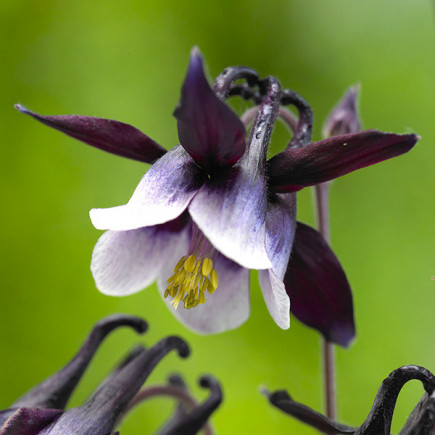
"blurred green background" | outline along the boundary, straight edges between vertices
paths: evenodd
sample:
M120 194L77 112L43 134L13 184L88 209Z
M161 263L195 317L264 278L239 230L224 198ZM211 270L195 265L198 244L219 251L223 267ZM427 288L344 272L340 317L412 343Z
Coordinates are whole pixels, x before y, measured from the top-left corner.
M191 47L197 44L203 52L212 78L228 65L246 64L263 75L277 75L284 87L293 88L310 102L315 112L315 139L319 138L323 120L350 84L362 83L360 105L364 127L397 132L415 132L423 136L418 146L406 156L354 173L334 182L331 191L331 226L333 246L353 285L358 336L349 350L337 349L339 419L358 426L366 417L382 379L393 369L408 363L420 364L435 372L435 300L434 201L435 81L434 6L430 0L275 0L267 5L262 1L102 1L1 0L0 23L2 62L0 86L2 154L1 161L0 342L0 408L6 408L24 391L59 368L73 354L94 322L113 311L139 314L150 322L150 331L142 340L149 346L167 334L179 334L188 340L194 352L187 361L170 354L149 378L148 385L164 381L172 370L183 373L199 399L207 395L196 384L202 373L213 373L223 384L226 400L213 418L214 427L222 434L254 433L311 434L315 432L269 406L258 387L287 388L294 398L319 410L322 406L318 334L293 320L290 330L282 332L270 318L258 287L256 273L252 274L252 312L249 321L238 330L210 337L197 336L180 325L163 304L154 286L130 297L117 299L101 295L95 288L89 269L91 252L100 233L91 226L88 209L124 204L148 166L100 152L39 124L13 110L13 104L19 102L43 114L81 114L116 119L134 125L169 149L177 143L176 121L171 114L177 102ZM107 339L71 400L72 407L81 403L137 339L130 330L122 330ZM122 434L148 434L157 428L173 410L171 401L157 398L136 409L121 427ZM396 433L423 392L419 383L409 384L400 395L392 430ZM312 194L308 189L299 193L299 219L313 224ZM280 125L272 137L271 155L281 149L288 140L286 129ZM238 110L249 105L236 104Z

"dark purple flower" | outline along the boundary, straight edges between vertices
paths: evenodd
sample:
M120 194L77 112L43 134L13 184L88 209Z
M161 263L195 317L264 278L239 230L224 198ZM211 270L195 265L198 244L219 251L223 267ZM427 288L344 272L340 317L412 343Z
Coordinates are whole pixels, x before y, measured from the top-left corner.
M19 106L20 110L47 124L87 143L120 155L151 163L161 155L144 176L127 204L112 208L91 210L91 220L96 228L107 230L97 242L92 259L91 269L99 290L107 295L122 296L138 292L157 279L159 289L172 312L187 326L200 333L215 333L238 327L249 317L249 269L257 269L265 301L273 318L281 328L289 328L289 299L283 281L291 251L296 227L295 191L345 174L357 169L401 154L411 149L418 138L414 135L396 135L370 131L342 136L308 144L304 140L310 136L310 128L297 135L298 146L291 146L266 162L267 147L282 97L279 81L271 77L259 81L254 71L243 67L225 70L215 83L215 93L207 83L199 50L193 49L179 104L174 113L177 119L180 143L165 154L155 142L132 127L112 121L76 116L48 117L39 115ZM259 109L247 141L245 127L236 115L222 100L227 96L232 81L243 77L246 72L249 82L258 84L261 94ZM303 237L297 237L296 244L304 243Z
M113 315L102 320L96 324L78 352L65 367L32 389L5 410L0 412L0 435L19 434L23 435L40 434L59 434L66 435L73 434L106 435L111 434L120 418L126 411L129 404L156 365L170 350L177 350L181 357L187 357L190 352L186 343L180 337L168 337L146 350L141 346L134 349L127 357L100 386L82 406L64 411L68 401L102 341L113 330L122 326L129 326L140 334L146 331L147 323L138 317L123 315ZM216 407L211 410L207 407L206 419Z

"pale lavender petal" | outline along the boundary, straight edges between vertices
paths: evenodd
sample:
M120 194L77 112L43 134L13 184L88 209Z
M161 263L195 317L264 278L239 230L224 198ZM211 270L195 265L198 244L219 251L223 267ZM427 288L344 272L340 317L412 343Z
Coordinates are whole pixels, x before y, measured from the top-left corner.
M259 280L265 301L270 314L278 326L283 329L288 329L290 326L290 300L286 292L283 281L276 275L272 269L267 270L259 270Z
M140 182L128 203L121 206L104 209L92 209L90 215L93 225L98 229L107 229L117 231L131 230L164 223L174 219L181 215L197 192L203 182L202 172L193 160L181 146L176 146L155 163L147 172Z
M176 220L164 224L127 231L107 231L99 239L93 251L91 266L91 270L96 283L96 287L104 294L112 296L124 296L138 292L148 286L156 280L165 264L179 244L183 246L189 243L190 233L190 227L186 213Z
M249 270L243 268L218 253L214 266L219 278L219 285L215 292L211 295L206 292L205 299L205 303L190 309L185 309L181 303L176 311L171 303L172 297L164 299L169 309L185 326L194 331L201 334L211 334L218 333L237 328L249 318L250 312L249 277ZM158 281L159 290L163 297L167 286L167 279L173 274L173 270L176 262L168 262L163 272L161 277ZM183 249L179 249L180 257L185 254L188 245Z
M188 209L194 221L214 246L227 257L246 268L253 269L266 269L272 267L265 248L266 185L264 177L251 174L248 168L238 165L231 169L231 173L219 179L213 179L202 187L190 204Z
M289 194L279 194L272 197L269 201L268 211L266 217L266 247L268 254L273 266L273 270L279 279L283 281L292 248L296 226L296 194L291 193Z

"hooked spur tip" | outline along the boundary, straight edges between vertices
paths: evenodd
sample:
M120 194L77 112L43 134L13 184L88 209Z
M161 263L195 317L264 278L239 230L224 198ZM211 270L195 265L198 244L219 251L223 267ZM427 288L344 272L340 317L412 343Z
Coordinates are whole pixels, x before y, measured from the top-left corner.
M259 393L267 398L269 398L270 394L270 392L268 388L264 385L260 385L258 388Z
M175 336L170 336L163 339L160 343L161 346L168 351L172 349L177 350L178 354L181 358L186 358L190 355L191 351L189 346L186 341L184 341L181 337Z
M17 103L17 104L13 105L15 106L13 107L22 113L27 114L31 114L32 112L22 105Z
M218 382L217 381L213 376L209 375L204 375L200 377L199 381L199 385L204 388L212 389L214 387L218 386Z
M100 328L103 330L109 329L108 330L117 328L123 326L128 326L135 330L139 334L145 333L148 329L148 324L145 320L140 317L126 314L115 314L106 317L99 321L95 326L96 328Z

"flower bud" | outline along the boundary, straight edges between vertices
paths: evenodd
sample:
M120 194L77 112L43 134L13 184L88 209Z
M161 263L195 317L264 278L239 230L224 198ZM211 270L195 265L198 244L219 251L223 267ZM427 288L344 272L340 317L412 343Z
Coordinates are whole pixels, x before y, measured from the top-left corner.
M324 125L322 134L324 138L328 138L328 137L360 132L361 125L358 113L357 104L357 99L359 90L359 86L357 85L349 88L348 90L342 99L332 111L326 120Z

